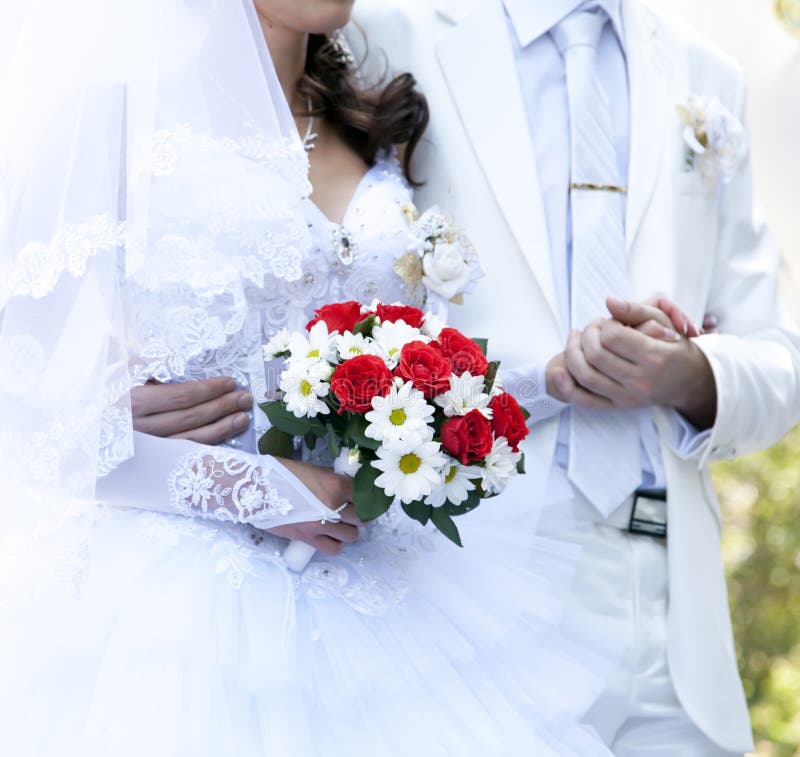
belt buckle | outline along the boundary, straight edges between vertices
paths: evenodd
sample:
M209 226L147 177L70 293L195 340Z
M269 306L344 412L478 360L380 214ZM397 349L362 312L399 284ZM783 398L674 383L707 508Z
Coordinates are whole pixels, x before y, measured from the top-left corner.
M628 530L632 534L644 535L662 539L667 537L667 489L639 489L634 494L634 500Z

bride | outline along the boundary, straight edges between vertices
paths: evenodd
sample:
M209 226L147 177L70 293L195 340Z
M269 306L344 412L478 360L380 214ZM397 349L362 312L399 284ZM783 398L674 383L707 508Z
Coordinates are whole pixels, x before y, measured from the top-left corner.
M427 106L407 75L372 93L359 88L353 63L333 32L348 22L349 0L75 0L71 3L31 2L2 80L2 105L11 115L0 133L0 474L4 490L0 544L0 730L6 751L20 757L184 757L340 757L355 755L605 755L604 746L578 723L601 686L608 660L598 639L592 650L558 623L574 557L567 547L534 536L535 512L495 514L491 502L463 520L464 551L393 511L365 528L354 515L350 483L305 452L305 461L258 456L255 445L267 422L258 412L229 442L208 446L184 428L167 439L133 429L147 427L131 397L180 406L181 382L212 380L235 401L270 396L279 366L264 362L262 346L280 328L302 328L319 305L340 300L409 300L393 262L409 249L410 158L426 124ZM321 552L304 571L293 574L281 558L288 537L305 541Z

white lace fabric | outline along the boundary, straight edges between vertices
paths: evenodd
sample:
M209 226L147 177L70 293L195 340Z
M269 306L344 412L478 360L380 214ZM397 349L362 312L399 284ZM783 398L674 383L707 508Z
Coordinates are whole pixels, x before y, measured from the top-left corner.
M26 526L32 556L49 553L36 534L52 532L54 539L70 501L155 512L177 525L190 518L231 538L232 528L260 529L322 518L328 510L281 464L255 455L256 441L268 426L257 408L251 430L220 449L142 437L132 431L129 389L152 379L164 382L231 376L258 401L270 397L276 385L281 365L264 363L261 346L280 328L302 329L316 307L339 300L407 300L405 287L392 266L413 244L405 211L412 195L394 156L382 156L361 180L341 224L330 222L308 198L307 159L269 58L249 0L223 5L146 0L134 10L120 0L78 0L69 12L46 0L30 9L30 28L42 29L41 49L24 45L0 85L9 102L19 103L19 122L0 127L0 166L4 166L0 259L2 324L0 334L1 473L40 492ZM105 24L116 29L128 22L138 45L101 46L94 57L70 61L55 73L43 62L61 37L72 47L91 49ZM33 99L21 96L25 84L35 87ZM83 523L87 540L91 532L91 516ZM253 41L230 48L230 39ZM157 66L147 67L148 47ZM37 128L21 129L27 117ZM165 49L163 40L182 40Z
M261 529L321 519L331 512L291 472L275 459L223 447L210 447L185 440L162 439L134 432L135 454L98 482L97 498L105 506L154 512L172 516L178 529L182 528L179 522L187 517L223 524L249 525Z
M254 362L263 329L261 312L282 323L292 303L277 293L280 283L301 282L311 242L302 212L309 191L307 158L269 56L252 2L187 3L182 0L75 0L67 5L53 0L24 4L0 68L0 103L13 117L0 120L0 477L17 494L0 506L3 522L16 524L0 538L14 540L16 553L27 540L31 563L58 552L56 545L42 546L41 534L56 533L74 501L93 507L98 482L132 457L134 448L129 389L152 378L166 381L225 374L266 389L264 361ZM257 518L256 493L271 503L269 522L285 510L253 469L245 487L230 483L231 517ZM318 504L302 507L294 490L291 514L318 515ZM87 540L93 518L79 518ZM158 501L169 504L164 475ZM264 299L264 311L252 311L252 298ZM235 464L214 460L215 471Z

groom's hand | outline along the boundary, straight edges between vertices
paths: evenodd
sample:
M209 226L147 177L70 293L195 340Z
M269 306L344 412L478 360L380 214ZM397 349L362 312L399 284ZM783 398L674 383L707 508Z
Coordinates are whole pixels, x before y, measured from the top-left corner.
M548 364L546 374L547 394L563 402L585 408L602 409L628 409L634 406L632 398L619 387L603 380L603 376L591 374L590 368L581 354L579 333L571 335L565 352L558 355ZM642 333L656 339L672 343L680 339L679 332L695 337L698 331L680 308L667 298L655 296L646 302L640 313L639 323L634 327ZM589 388L593 386L604 385L606 392L598 395ZM577 380L577 375L583 375L586 387Z
M660 405L674 408L701 430L709 428L714 424L717 408L716 384L709 362L700 348L689 339L681 338L672 343L656 340L637 331L636 327L648 316L649 306L608 297L607 306L613 319L584 333L583 342L588 344L592 359L608 377L620 383L647 405Z
M651 322L657 309L645 304L622 301L610 298L607 303L612 319L598 319L582 332L572 331L563 358L552 364L554 397L583 407L613 409L626 409L659 405L673 407L700 429L712 427L716 414L716 387L711 369L701 350L692 342L673 332L674 337L664 340L665 332L658 336L652 326L642 331L642 326ZM550 370L548 366L548 393L551 387Z

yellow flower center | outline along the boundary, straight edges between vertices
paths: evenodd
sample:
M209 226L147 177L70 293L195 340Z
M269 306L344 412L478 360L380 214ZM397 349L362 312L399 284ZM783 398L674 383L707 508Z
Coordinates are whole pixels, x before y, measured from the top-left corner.
M397 348L393 348L389 350L389 355L390 357L394 357L400 350Z
M392 411L389 417L391 423L396 426L401 426L405 423L407 419L407 415L405 411L401 408L397 408Z
M308 358L319 358L320 356L320 351L317 349L312 349L307 355Z
M445 478L445 483L451 483L456 476L457 472L457 466L452 466L447 474Z
M353 355L359 355L363 354L363 351L359 348L355 346L353 346L349 348L349 353Z
M399 467L402 473L408 475L416 473L420 468L422 461L420 457L415 454L409 453L400 458Z
M308 380L303 380L300 386L300 391L303 396L306 397L310 396L313 392L313 388L311 384Z

